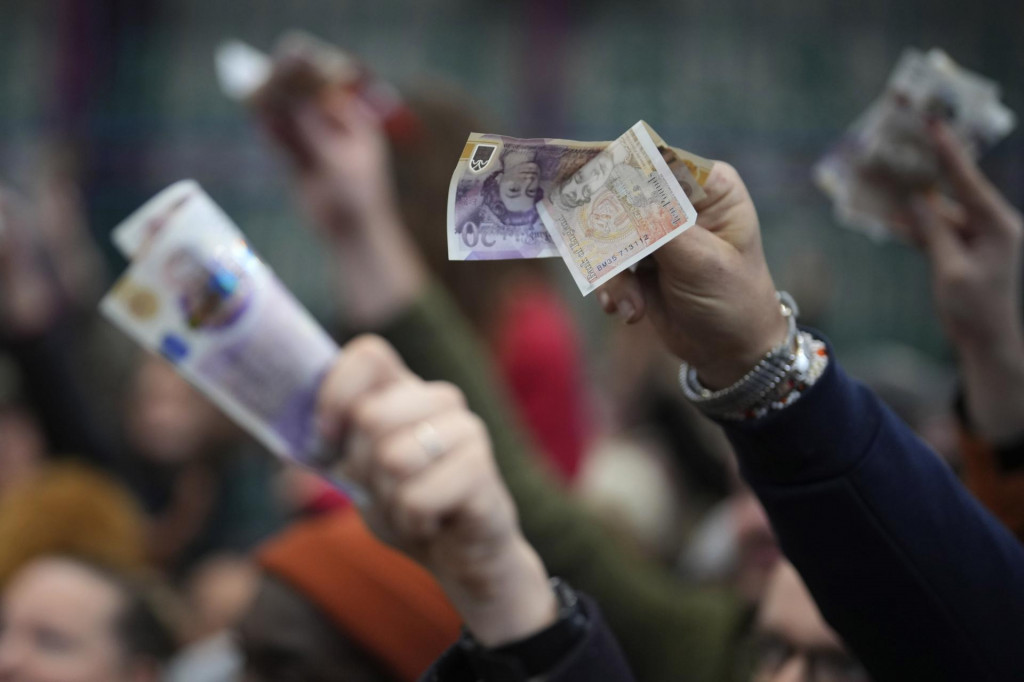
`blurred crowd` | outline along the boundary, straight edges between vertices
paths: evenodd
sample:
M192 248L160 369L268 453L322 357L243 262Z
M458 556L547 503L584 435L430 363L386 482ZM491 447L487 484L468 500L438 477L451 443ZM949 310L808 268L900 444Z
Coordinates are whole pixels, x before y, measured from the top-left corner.
M597 296L610 316L599 340L588 340L546 261L449 262L446 249L446 204L451 171L470 132L496 129L467 96L445 87L403 94L410 128L396 135L358 96L327 86L310 95L252 100L252 120L278 155L296 201L332 264L332 280L322 283L342 322L330 332L345 348L323 391L320 419L365 432L361 450L349 437L351 475L376 493L377 503L362 509L322 478L274 459L159 358L137 351L96 315L96 305L112 276L85 219L73 162L55 157L29 187L2 187L0 209L0 682L286 681L517 680L808 680L814 682L935 679L1024 680L1024 341L1021 322L1021 217L939 123L931 131L951 184L947 195L919 196L903 221L929 267L935 310L958 359L955 370L936 365L911 349L883 345L839 361L869 389L841 375L830 349L826 372L761 427L711 420L679 390L680 358L712 377L722 357L751 366L777 343L780 322L752 203L735 171L721 163L709 183L709 204L700 237L729 245L693 257L682 245ZM790 292L805 308L800 321L814 324L828 280L812 257L795 253ZM266 92L286 90L310 65L280 57ZM412 464L382 445L383 431L413 433L404 447L439 458ZM489 550L514 554L501 596L494 596ZM719 300L695 284L703 267L720 274L706 289L730 292ZM818 448L839 461L833 471L810 460Z

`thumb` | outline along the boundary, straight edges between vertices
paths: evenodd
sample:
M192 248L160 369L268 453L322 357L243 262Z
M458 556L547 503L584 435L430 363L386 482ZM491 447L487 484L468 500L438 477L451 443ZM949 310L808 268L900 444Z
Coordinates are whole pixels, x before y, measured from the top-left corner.
M335 132L333 124L315 102L306 102L299 105L294 112L294 118L297 134L303 146L310 154L316 162L321 163L325 160L326 150L328 146L328 141Z
M597 294L598 301L605 313L617 315L623 323L630 324L637 322L643 318L646 312L646 303L642 287L635 271L627 270L614 277L598 289ZM638 267L643 267L646 261L641 261Z
M975 210L993 211L999 204L999 193L983 174L964 146L956 137L948 125L942 122L929 124L929 130L938 158L958 200L965 205Z

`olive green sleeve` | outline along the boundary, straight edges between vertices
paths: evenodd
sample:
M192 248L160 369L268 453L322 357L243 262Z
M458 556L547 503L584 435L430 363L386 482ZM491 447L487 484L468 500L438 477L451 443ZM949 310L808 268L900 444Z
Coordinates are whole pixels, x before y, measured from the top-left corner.
M719 682L730 678L735 638L745 614L738 601L724 593L687 586L665 569L635 553L609 535L538 463L511 407L491 372L491 363L477 337L440 287L434 286L382 333L398 350L412 370L427 380L447 380L463 389L471 409L483 419L489 428L498 465L516 502L525 535L540 554L550 574L557 575L596 598L631 663L639 681L652 682L675 680Z

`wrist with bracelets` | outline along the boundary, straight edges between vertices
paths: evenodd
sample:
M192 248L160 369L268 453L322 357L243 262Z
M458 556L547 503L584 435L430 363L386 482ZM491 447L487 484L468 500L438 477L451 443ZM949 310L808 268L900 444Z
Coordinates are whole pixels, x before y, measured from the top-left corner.
M764 355L755 367L731 386L715 391L701 385L695 369L685 362L681 365L679 378L685 397L706 415L715 419L734 421L760 418L770 412L783 409L797 400L823 373L829 362L825 344L797 327L798 308L792 298L785 292L778 292L778 297L782 314L786 318L789 328L785 341Z

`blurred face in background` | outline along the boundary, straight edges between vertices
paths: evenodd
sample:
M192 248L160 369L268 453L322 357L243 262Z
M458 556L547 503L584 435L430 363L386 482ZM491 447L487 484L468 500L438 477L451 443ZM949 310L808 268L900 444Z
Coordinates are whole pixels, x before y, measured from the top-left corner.
M736 563L733 583L737 591L751 603L759 602L780 559L781 555L767 516L761 504L750 490L745 488L732 494L730 501L731 515L736 536L737 550Z
M133 671L117 636L117 621L126 605L117 587L85 567L68 560L46 559L30 564L8 585L0 603L0 682L139 682L150 678L140 670Z
M0 494L17 482L23 480L37 470L45 455L45 446L43 437L34 419L21 408L0 408Z
M858 662L847 652L838 636L825 622L811 596L794 567L786 561L781 561L772 574L757 619L752 653L754 666L750 682L870 682L870 678Z
M395 678L389 675L355 644L347 639L320 610L298 593L270 576L263 576L255 599L239 625L238 634L245 661L245 671L242 682L395 682Z
M231 433L231 426L219 411L178 375L168 363L155 357L147 357L136 374L128 411L127 427L129 440L134 450L146 459L163 464L174 464L188 461L201 454L211 445Z

